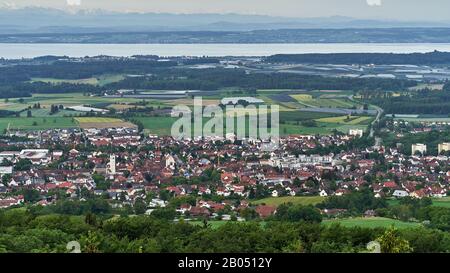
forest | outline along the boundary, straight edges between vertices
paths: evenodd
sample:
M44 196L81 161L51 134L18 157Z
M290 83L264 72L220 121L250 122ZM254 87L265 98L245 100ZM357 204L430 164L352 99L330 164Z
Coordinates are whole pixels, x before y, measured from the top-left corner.
M263 220L256 218L253 213L247 212L248 221L244 222L231 221L215 227L210 224L208 219L204 219L196 225L180 218L177 222L173 221L175 213L175 205L184 200L172 199L169 207L154 210L151 215L134 214L133 210L116 215L112 214L112 208L104 200L96 198L84 202L65 200L58 201L57 205L48 207L34 206L0 210L0 252L67 252L66 244L71 241L79 241L83 252L92 253L257 253L354 253L367 252L366 243L376 240L381 244L382 253L423 253L450 252L450 208L432 206L431 198L422 200L407 198L401 200L395 205L388 205L385 201L374 198L370 191L364 190L340 197L335 196L316 206L308 206L288 204L280 205L275 215ZM345 227L339 224L325 225L321 224L324 218L317 208L338 208L348 210L349 215L358 215L368 209L376 210L379 215L407 221L414 218L424 224L414 228L380 228ZM27 198L33 197L27 192Z
M141 56L136 59L92 60L81 62L76 62L64 60L55 61L48 58L38 61L44 64L26 65L22 64L0 67L0 98L27 97L37 93L59 93L86 92L99 94L107 90L130 89L153 90L217 90L223 88L268 89L337 90L380 90L398 91L417 85L415 81L401 80L368 78L364 79L324 77L320 76L300 75L288 73L249 73L243 69L227 69L223 68L195 69L179 65L177 61L168 61L160 62ZM72 80L86 79L108 74L118 75L125 73L139 76L127 77L117 82L108 83L102 86L77 83L45 83L31 80L34 78L42 78ZM205 58L183 60L179 63L190 65L208 63L216 63L217 59Z
M171 70L161 71L159 74L148 77L132 78L128 78L120 82L110 84L107 88L122 89L120 88L143 89L173 89L180 90L189 89L216 90L220 88L231 87L253 88L260 89L298 89L313 90L317 89L332 90L358 90L365 89L402 90L409 87L415 86L417 83L413 81L403 80L379 79L367 79L335 78L318 76L300 75L285 73L273 73L269 74L261 73L248 73L242 69L204 69L200 70L196 69Z
M429 114L448 115L450 112L450 89L447 83L444 88L443 92L437 92L426 89L415 92L402 93L400 96L392 96L388 94L377 96L375 91L370 95L369 102L378 106L384 109L386 113L393 114Z

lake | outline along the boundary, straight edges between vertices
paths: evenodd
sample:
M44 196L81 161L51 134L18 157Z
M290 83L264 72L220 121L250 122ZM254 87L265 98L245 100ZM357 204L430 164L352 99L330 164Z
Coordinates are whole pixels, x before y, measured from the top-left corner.
M436 50L441 51L450 51L450 44L437 44L429 43L413 44L409 43L405 44L383 44L379 43L375 44L348 44L344 43L334 44L10 44L0 43L0 57L9 59L30 58L39 56L50 55L78 57L103 55L116 56L147 55L172 56L266 56L277 54L325 53L411 53L418 52L422 53Z

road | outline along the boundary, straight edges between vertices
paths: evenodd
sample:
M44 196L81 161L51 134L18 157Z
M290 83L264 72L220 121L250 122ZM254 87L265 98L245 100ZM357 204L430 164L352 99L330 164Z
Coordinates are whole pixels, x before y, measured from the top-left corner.
M371 124L371 128L370 132L369 137L372 138L374 137L375 130L373 128L376 123L379 122L384 111L383 109L375 105L370 105L376 110L377 114L375 119ZM353 95L348 96L348 98L351 101L356 102Z
M373 138L375 132L373 128L376 123L379 122L384 111L383 109L377 106L373 105L374 108L376 109L377 113L376 119L371 123L371 128L370 132L369 137Z

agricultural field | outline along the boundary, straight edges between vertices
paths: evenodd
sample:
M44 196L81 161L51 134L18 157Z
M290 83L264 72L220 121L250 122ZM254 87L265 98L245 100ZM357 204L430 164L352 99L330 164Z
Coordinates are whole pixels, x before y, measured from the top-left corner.
M111 118L93 117L77 117L79 118L75 118L81 128L85 129L92 128L102 128L121 127L125 127L132 128L136 127L135 125L129 122L126 122L120 119Z
M285 112L280 112L280 122L304 121L307 120L316 120L324 118L329 118L336 117L337 115L330 113L311 112L301 111L287 111Z
M364 116L338 116L340 117L336 117L326 118L317 119L315 120L319 122L330 123L342 124L351 125L362 125L360 124L368 125L372 119L372 117Z
M42 109L32 109L30 110L32 115L32 117L72 117L77 116L83 114L80 112L69 110L61 110L56 113L52 114L50 114L50 109L44 108L46 109L40 108ZM27 117L28 113L27 112L29 111L24 111L20 113L20 117Z
M78 128L79 126L77 122L73 118L67 117L47 117L49 118L42 117L22 118L10 117L8 118L0 118L0 132L4 132L8 128L12 130L42 130L64 128Z
M67 79L45 78L32 78L31 81L34 82L44 82L54 84L70 83L71 84L86 84L103 86L111 83L118 82L126 78L124 77L126 76L119 74L107 74L103 75L100 75L100 76L83 79L77 79L75 80L71 79Z
M416 123L426 122L433 123L433 122L440 123L450 123L450 117L446 117L438 116L434 117L428 116L419 116L415 117L396 117L393 119L397 120L401 120Z
M176 118L168 117L137 117L132 119L142 123L146 132L147 133L162 136L167 136L171 134L171 128L173 123L177 120Z
M423 84L419 84L416 86L409 88L409 90L414 91L416 91L425 89L429 89L435 91L442 91L444 86L444 84L435 84L421 83Z
M291 124L281 124L280 127L280 134L283 135L300 135L304 134L311 135L327 135L332 134L334 130L339 128L337 128L332 124L324 124L326 123L313 127L309 127L301 125Z
M280 133L284 135L293 134L319 134L323 135L330 134L335 130L346 133L351 129L361 129L365 131L372 120L372 117L362 116L351 116L348 120L348 116L339 116L335 114L314 112L300 112L280 112ZM305 121L315 121L314 125L307 126L303 125Z
M74 84L85 84L98 85L98 79L96 78L76 79L65 79L47 78L32 78L31 81L34 82L43 82L53 84L61 84L65 83Z
M357 107L360 105L352 101L346 96L339 96L321 95L317 97L309 94L295 94L297 95L291 95L292 99L293 98L299 103L307 107L330 108L350 108Z
M299 103L290 96L285 94L279 94L290 99L290 102L279 102L275 99L282 99L276 95L270 96L265 94L257 96L262 99L268 104L276 104L280 105L280 135L297 134L331 134L335 130L347 133L349 129L365 129L370 122L370 117L351 117L348 121L346 116L329 113L298 111L299 108L305 108L306 106ZM81 112L66 110L62 110L51 116L49 110L52 105L61 105L68 107L83 105L87 105L98 108L113 108L120 111L135 107L135 103L143 103L143 99L127 98L112 98L95 96L91 96L81 93L69 93L67 94L36 94L29 98L17 99L11 99L0 104L0 110L5 110L21 112L20 117L27 117L27 111L23 111L31 107L32 116L38 118L69 117L76 117L81 115ZM167 116L165 117L138 117L133 119L142 121L146 132L159 135L169 135L173 123L176 119ZM160 108L181 104L192 106L193 100L189 99L163 100L150 99L145 101L145 105L149 107ZM204 105L217 105L221 99L208 96L203 99ZM90 128L97 125L101 127L105 126L105 122L96 123L91 121L89 125L84 121L81 127ZM309 95L298 95L297 93L296 98L309 99L314 100L313 96ZM312 126L304 126L303 121L314 121L317 123ZM39 102L41 109L33 109L33 106ZM131 126L131 123L123 123L127 126ZM322 96L330 96L328 93ZM142 108L144 106L140 105L138 107Z
M10 99L8 103L0 104L0 109L4 110L8 110L15 111L24 109L32 106L37 103L40 103L42 108L50 108L51 105L64 105L65 107L81 105L94 105L98 104L107 105L118 103L136 103L142 100L130 98L107 98L103 97L95 96L84 95L83 93L67 93L65 94L35 94L31 97L22 99L23 101L19 99Z
M194 106L194 100L189 98L190 99L186 98L187 99L182 99L166 100L160 101L165 105L170 105L172 106L179 105ZM203 99L202 101L202 105L204 106L208 106L213 105L211 106L216 106L220 104L220 100L218 99Z
M350 129L358 129L367 130L367 125L357 125L321 122L317 122L317 126L311 127L305 126L300 122L308 120L314 120L314 118L328 115L329 114L302 112L303 113L295 112L280 112L280 135L303 134L314 134L325 135L332 134L336 130L347 134ZM166 116L164 117L137 117L133 119L141 122L148 133L159 135L170 135L172 124L178 119ZM204 123L209 120L205 118Z
M358 218L338 219L328 220L324 220L322 223L325 225L329 225L337 223L345 227L351 227L372 228L387 228L393 226L397 228L413 228L421 226L421 223L403 222L398 220L380 217L365 218L359 217Z
M252 202L252 204L258 205L263 204L271 206L277 206L277 207L282 204L293 203L291 204L298 205L315 205L325 200L325 197L315 196L302 196L298 197L294 196L289 196L285 197L271 197Z

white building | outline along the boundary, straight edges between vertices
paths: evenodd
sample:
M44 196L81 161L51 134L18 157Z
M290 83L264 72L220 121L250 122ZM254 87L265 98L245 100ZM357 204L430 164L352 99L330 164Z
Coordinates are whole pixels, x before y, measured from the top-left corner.
M418 144L413 144L412 147L412 155L414 155L419 152L420 153L423 155L427 152L427 145L423 144L422 144L416 143Z
M175 161L174 157L170 155L166 155L165 158L165 162L166 168L174 169L175 167L176 162Z
M48 149L25 149L20 152L19 157L19 158L24 159L28 159L34 164L45 164L49 162L51 157Z
M438 145L438 151L440 155L441 153L444 152L450 151L450 143L443 143Z
M6 174L10 174L9 175L13 173L13 167L11 166L0 166L0 176L2 176Z
M362 137L364 133L365 132L361 129L350 129L349 131L349 135L358 137Z
M229 105L230 104L235 105L239 103L241 101L245 102L249 104L263 104L264 102L263 100L253 97L232 97L228 98L224 98L221 100L221 104L225 105Z
M394 197L401 198L409 196L409 193L403 190L395 190L393 194Z
M116 173L116 157L113 153L111 156L110 154L110 162L108 164L108 174L115 175Z

